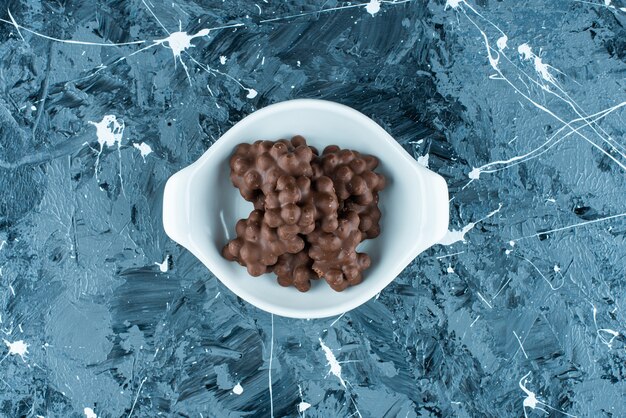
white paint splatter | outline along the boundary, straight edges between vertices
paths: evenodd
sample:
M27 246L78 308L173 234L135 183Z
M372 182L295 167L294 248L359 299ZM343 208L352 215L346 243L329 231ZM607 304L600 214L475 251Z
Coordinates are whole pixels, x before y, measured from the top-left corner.
M325 354L326 359L330 368L329 373L331 373L338 378L342 386L347 387L341 375L342 368L335 356L329 347L325 345L321 338L319 338L320 345L323 350Z
M455 9L458 8L461 3L465 3L465 1L463 0L447 0L445 5L444 10L446 10L449 8Z
M473 168L468 175L469 178L473 180L478 180L480 176L481 172L481 169L479 168Z
M118 174L120 181L122 191L125 195L121 169L121 155L120 148L125 126L123 120L118 120L115 115L105 115L101 121L99 122L88 121L88 123L96 127L97 140L100 146L97 156L94 170L97 183L99 180L99 161L105 145L109 147L117 145L119 161L119 172Z
M179 31L171 33L168 37L157 41L164 45L167 44L172 51L172 53L175 59L180 59L181 54L192 46L191 41L196 38L201 37L207 36L209 33L209 29L202 29L195 34L191 35L185 32Z
M491 217L500 211L503 205L500 202L498 209L491 212L486 216L482 218L475 222L471 222L465 226L460 230L449 230L446 234L437 244L448 246L460 241L466 242L465 238L465 234L466 234L475 227L477 223L481 222Z
M209 29L203 29L192 35L185 32L179 31L171 33L167 38L156 40L155 43L167 46L172 50L175 66L177 61L181 63L186 74L190 85L191 85L191 80L188 69L185 63L182 59L181 54L188 49L192 47L191 41L196 38L208 35L210 31Z
M526 393L527 397L524 399L523 404L524 409L528 407L532 409L538 409L546 413L548 412L543 409L538 407L539 402L536 397L535 393L525 387L527 377L529 376L531 372L529 372L519 380L519 387Z
M9 351L5 357L11 355L19 355L25 363L25 357L28 352L28 347L29 345L22 340L19 340L14 342L10 342L4 338L4 344L8 347Z
M576 418L576 416L570 414L552 407L541 401L537 399L535 393L529 390L526 386L527 379L531 372L529 372L521 378L519 382L519 386L522 390L527 396L523 401L524 415L527 416L526 412L526 408L537 409L542 410L547 416L548 411L538 406L539 405L544 406L552 410L559 412L564 415L574 418Z
M298 408L298 412L302 413L311 407L311 404L303 401L299 403Z
M86 418L98 418L92 408L86 407L85 407L83 411L85 415Z
M238 383L233 387L232 392L237 395L241 395L243 392L243 388L240 383Z
M418 157L417 162L421 165L428 168L429 164L429 154L425 154L425 155Z
M227 57L225 56L220 56L219 58L220 64L225 65L227 61Z
M246 88L244 89L248 91L248 93L246 97L250 99L251 99L255 98L258 94L257 91L251 88Z
M133 144L134 148L138 149L145 163L146 160L145 157L153 152L151 146L148 144L144 142L140 143L135 143Z
M529 45L525 43L524 43L518 46L518 52L522 57L525 60L530 60L533 56L534 55Z
M507 46L508 38L506 35L502 35L496 42L496 44L498 48L500 51L504 50Z
M169 267L170 255L166 255L162 263L155 262L154 264L159 266L160 271L164 273L168 271L169 269Z
M455 272L451 265L449 265L446 270L448 274L453 274Z
M123 120L118 120L116 116L111 114L112 115L105 115L101 121L99 122L88 121L88 123L96 127L97 140L100 145L100 151L101 153L104 146L110 147L116 145L120 147L125 126Z
M366 10L369 14L373 16L380 11L380 1L378 0L370 0L370 2L365 6Z
M551 83L555 83L555 80L549 71L550 66L544 63L543 63L542 59L533 53L531 48L528 44L524 43L518 47L518 52L522 57L523 60L532 60L536 71L543 79Z

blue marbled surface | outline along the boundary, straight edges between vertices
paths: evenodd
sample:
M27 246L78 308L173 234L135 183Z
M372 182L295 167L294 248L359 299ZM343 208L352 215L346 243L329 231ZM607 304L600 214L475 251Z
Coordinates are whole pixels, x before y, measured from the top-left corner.
M287 1L133 0L124 1L4 0L0 13L0 350L0 415L8 417L266 417L416 417L533 416L626 417L626 195L626 5L625 1L454 0L356 3ZM421 255L374 300L338 318L304 321L274 317L241 301L221 285L194 257L166 237L161 222L162 189L168 177L200 156L220 135L244 116L271 103L303 97L327 99L350 105L378 122L418 160L446 178L450 189L451 230L442 243Z

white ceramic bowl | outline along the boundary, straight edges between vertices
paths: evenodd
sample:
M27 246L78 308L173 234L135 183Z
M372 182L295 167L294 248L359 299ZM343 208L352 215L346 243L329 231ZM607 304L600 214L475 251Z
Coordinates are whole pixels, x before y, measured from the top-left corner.
M288 101L272 105L257 111L241 120L212 145L199 160L173 175L166 184L164 194L163 220L165 231L170 237L193 253L225 285L238 296L261 309L282 316L297 318L319 318L337 315L355 308L372 298L384 288L419 254L439 241L447 231L449 218L447 186L443 178L420 165L384 130L368 117L346 106L327 101L306 99ZM378 157L382 161L378 170L387 177L387 186L380 194L380 206L382 213L380 237L362 243L357 250L370 254L372 267L365 271L363 283L336 293L322 280L313 282L311 290L305 293L278 285L273 273L251 278L243 267L222 257L221 249L234 235L235 225L238 219L247 217L253 208L251 203L245 201L229 180L229 158L237 144L262 139L273 140L292 137L297 134L303 135L309 144L315 146L321 151L325 146L334 144Z

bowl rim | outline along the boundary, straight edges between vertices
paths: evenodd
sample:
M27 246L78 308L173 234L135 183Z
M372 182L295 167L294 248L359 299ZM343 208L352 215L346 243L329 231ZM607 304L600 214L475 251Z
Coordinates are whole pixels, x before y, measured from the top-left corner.
M191 252L232 292L254 306L270 313L286 317L303 319L318 318L324 318L344 313L356 308L373 298L392 282L403 269L420 253L435 243L440 237L425 246L423 241L416 239L412 247L407 249L394 264L394 268L389 271L389 278L368 286L363 283L347 290L358 291L344 302L325 308L295 309L273 304L251 292L240 291L240 286L233 286L235 278L221 268L219 263L215 261L213 256L199 250L192 241L184 243L172 236L166 227L166 233L173 239ZM393 154L400 156L414 169L417 178L425 171L441 179L447 196L447 188L442 178L436 174L422 166L401 147L393 137L378 124L366 115L348 106L331 101L314 99L294 99L273 104L255 111L237 122L227 131L197 160L171 177L166 184L166 192L172 178L183 171L188 170L187 186L207 162L224 147L232 145L231 142L236 139L240 130L262 118L264 119L273 114L296 108L307 110L320 110L336 112L346 115L355 123L363 125L388 145L399 151ZM166 221L164 212L164 225Z

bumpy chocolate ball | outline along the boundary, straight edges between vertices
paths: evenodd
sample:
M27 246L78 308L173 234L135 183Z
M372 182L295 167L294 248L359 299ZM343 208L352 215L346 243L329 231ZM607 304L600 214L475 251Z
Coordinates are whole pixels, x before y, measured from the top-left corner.
M303 176L310 177L313 173L310 163L314 155L312 150L308 147L302 137L295 137L288 141L283 139L275 142L269 141L257 141L252 144L241 144L237 146L230 160L231 173L230 175L233 185L239 189L242 196L248 201L255 202L261 194L265 195L275 189L278 179L282 176Z
M236 225L236 238L228 242L221 253L226 259L237 262L247 268L249 275L258 276L268 272L268 267L277 263L278 257L286 253L297 253L303 250L304 242L302 238L296 235L283 238L278 235L277 230L269 227L263 220L263 212L259 210L254 210L247 219L239 220Z
M313 261L308 254L308 249L295 254L285 254L280 256L277 262L273 267L273 271L277 276L277 280L280 285L285 287L292 286L296 287L299 291L304 292L308 291L311 286L311 279L319 279L311 268Z
M359 229L359 215L353 211L348 211L339 220L339 224L336 230L330 233L316 230L306 237L310 244L309 256L314 260L312 267L319 277L323 277L334 290L343 292L347 287L359 284L362 280L362 272L370 266L371 261L367 254L356 252L356 248L362 240L363 235Z
M373 171L378 166L379 162L375 156L363 155L355 151L343 150L336 146L330 146L325 148L318 162L313 161L314 173L316 169L315 165L320 164L322 171L332 179L338 197L343 203L343 211L355 211L360 217L360 229L368 239L377 237L380 232L379 222L381 215L378 205L379 201L378 192L384 189L387 180L384 176Z

